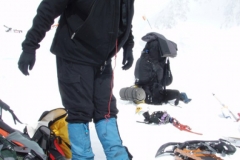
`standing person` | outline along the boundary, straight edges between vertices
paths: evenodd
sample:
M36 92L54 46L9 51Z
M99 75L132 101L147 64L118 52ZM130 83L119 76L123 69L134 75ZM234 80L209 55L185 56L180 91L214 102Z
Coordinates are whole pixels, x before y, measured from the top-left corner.
M98 136L108 160L128 160L133 158L126 148L122 145L122 141L119 134L117 123L117 116L118 110L116 104L116 99L112 93L113 81L113 72L111 62L111 58L115 56L120 49L123 48L123 62L122 70L128 70L133 65L133 58L132 49L134 45L132 30L132 20L134 12L134 0L42 0L38 7L36 16L34 17L32 26L26 35L26 37L22 44L23 51L19 59L18 66L21 71L24 75L29 75L29 71L34 67L36 50L41 46L39 44L45 36L46 32L50 30L55 18L60 16L59 23L51 47L50 51L56 55L57 72L59 88L63 106L65 107L68 113L66 120L68 123L68 131L71 144L72 156L72 160L90 160L94 159L94 153L92 152L88 125L93 119Z

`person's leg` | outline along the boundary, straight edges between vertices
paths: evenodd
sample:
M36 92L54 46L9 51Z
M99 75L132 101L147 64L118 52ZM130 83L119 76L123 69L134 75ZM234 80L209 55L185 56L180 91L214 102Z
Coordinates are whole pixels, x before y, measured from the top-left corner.
M68 123L68 132L71 145L72 156L72 160L94 160L94 155L91 148L89 128L88 127L88 123L92 120L94 108L94 104L92 102L93 96L93 92L94 70L90 66L86 66L74 63L64 60L60 58L57 58L57 68L59 89L62 100L62 104L66 109L68 113L68 117L65 119Z
M181 93L177 90L173 90L167 89L166 92L164 100L167 101L171 100L176 99L175 101L175 105L178 105L180 99L180 101L182 101L187 104L188 103L192 100L188 98L186 94L187 93L181 92Z
M128 152L128 149L124 146L123 146L121 138L119 132L116 118L107 118L109 119L104 119L100 120L95 123L95 127L97 132L98 137L101 143L105 153L107 160L130 160L132 159L132 155Z
M175 103L174 101L175 105L178 105L179 104L180 96L180 92L178 90L174 90L166 89L164 99L165 102L167 102L171 100L174 100L175 98Z
M109 63L105 68L105 69L101 74L97 74L95 82L94 102L95 106L94 119L96 131L99 139L103 147L107 160L127 160L132 159L132 157L125 146L122 145L122 141L119 132L116 117L117 119L118 108L117 110L116 103L116 99L113 94L112 96L112 91L111 84L113 84L112 79L112 69L110 61Z
M181 92L180 95L180 100L187 104L188 103L192 100L190 99L189 99L187 95L185 94L187 93Z
M89 128L88 123L68 123L68 130L69 138L71 146L72 157L71 160L92 160L94 159L94 155L92 151L91 145Z

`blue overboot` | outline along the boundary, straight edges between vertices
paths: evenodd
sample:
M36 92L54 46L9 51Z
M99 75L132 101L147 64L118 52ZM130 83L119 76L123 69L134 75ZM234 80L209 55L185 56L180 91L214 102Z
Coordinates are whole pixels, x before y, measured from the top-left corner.
M187 104L188 103L192 100L188 98L186 94L187 93L181 92L180 95L180 100Z
M90 135L89 130L88 123L68 123L68 129L69 137L71 145L72 156L72 160L92 160L94 159L94 155L92 151L90 139Z
M120 137L118 129L117 124L116 118L110 118L106 120L106 119L101 120L94 124L97 132L98 137L103 147L107 160L128 160L132 159L132 157L130 153L128 152L127 148L122 145L122 141Z

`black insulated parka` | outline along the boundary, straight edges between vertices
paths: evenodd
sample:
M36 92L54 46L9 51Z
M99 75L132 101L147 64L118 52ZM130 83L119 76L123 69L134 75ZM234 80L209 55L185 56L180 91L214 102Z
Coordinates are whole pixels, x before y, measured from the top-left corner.
M46 32L50 30L52 25L57 17L60 16L58 28L57 28L51 47L50 51L54 54L65 59L79 63L96 66L100 66L107 60L113 57L116 52L116 46L119 52L122 46L124 50L131 50L134 45L132 31L132 20L134 12L134 5L133 7L134 0L43 0L40 4L37 10L37 14L33 20L33 25L26 35L26 38L22 44L23 51L29 53L34 53L40 46L39 44L45 36Z

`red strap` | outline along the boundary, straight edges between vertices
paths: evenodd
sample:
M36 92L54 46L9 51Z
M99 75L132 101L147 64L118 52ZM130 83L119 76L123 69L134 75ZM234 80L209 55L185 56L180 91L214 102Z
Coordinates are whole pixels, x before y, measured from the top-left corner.
M191 131L191 128L189 126L181 124L180 124L174 117L172 122L175 127L182 131L185 131L200 135L202 135L202 133L199 133Z
M111 101L113 94L112 95L113 91L113 86L114 76L114 72L116 65L116 59L118 51L118 40L116 40L116 48L114 58L115 56L115 63L114 67L112 71L112 77L110 86L111 86L110 98L108 102L108 112L105 116L106 119L110 118L110 111Z

